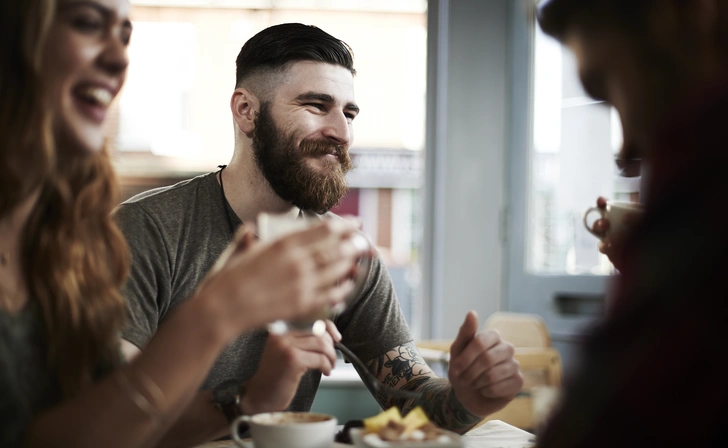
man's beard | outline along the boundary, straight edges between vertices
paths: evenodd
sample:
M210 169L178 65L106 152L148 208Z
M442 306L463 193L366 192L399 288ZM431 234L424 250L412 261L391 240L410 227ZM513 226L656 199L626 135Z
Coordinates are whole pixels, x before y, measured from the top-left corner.
M257 165L277 195L301 209L323 214L339 203L348 190L345 175L353 166L346 145L336 145L326 140L304 140L296 147L294 133L286 134L278 129L270 113L270 103L266 102L261 105L261 109L255 119L252 145ZM320 159L326 166L322 169L315 169L308 165L308 157L324 158ZM323 156L328 154L336 154L338 161Z

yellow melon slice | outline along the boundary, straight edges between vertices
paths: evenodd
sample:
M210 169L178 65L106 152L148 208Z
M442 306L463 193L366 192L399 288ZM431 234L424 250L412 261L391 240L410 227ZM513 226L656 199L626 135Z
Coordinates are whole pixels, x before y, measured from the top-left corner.
M429 422L429 420L423 409L419 405L413 409L402 419L402 423L405 428L404 432L407 434L411 433L414 430L421 427Z
M386 426L388 422L393 421L399 423L403 420L399 411L396 407L392 407L374 416L364 419L364 424L367 432L378 432L382 428Z

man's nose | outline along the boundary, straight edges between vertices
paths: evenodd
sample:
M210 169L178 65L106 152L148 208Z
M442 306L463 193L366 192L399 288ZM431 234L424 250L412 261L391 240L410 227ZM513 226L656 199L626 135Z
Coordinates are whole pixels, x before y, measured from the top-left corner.
M352 137L351 126L350 120L342 113L338 112L333 112L328 114L327 113L325 126L323 130L323 135L334 142L339 145L349 145Z

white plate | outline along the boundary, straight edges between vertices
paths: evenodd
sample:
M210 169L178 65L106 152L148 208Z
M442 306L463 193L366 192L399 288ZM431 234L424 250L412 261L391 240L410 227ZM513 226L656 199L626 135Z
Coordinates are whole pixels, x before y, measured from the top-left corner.
M332 447L333 448L350 448L353 446L352 445L333 442ZM252 440L244 440L243 443L244 448L255 448L255 446ZM230 448L238 448L238 445L235 444L235 442L231 442Z
M451 432L442 430L443 434L448 436L448 442L428 441L423 441L419 442L415 441L388 442L377 439L376 443L368 443L363 437L365 432L360 428L352 428L350 431L351 438L356 448L461 448L464 446L459 435Z

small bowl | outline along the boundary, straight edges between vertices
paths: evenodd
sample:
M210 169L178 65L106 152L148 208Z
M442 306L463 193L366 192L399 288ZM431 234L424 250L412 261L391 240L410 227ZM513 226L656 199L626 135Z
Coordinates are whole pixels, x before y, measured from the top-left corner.
M426 441L414 441L410 440L404 441L384 441L378 438L370 439L364 437L366 434L364 430L360 428L352 428L350 431L351 438L356 448L463 448L464 446L459 435L449 431L441 430L442 434L448 437L448 441L443 441L434 440Z

